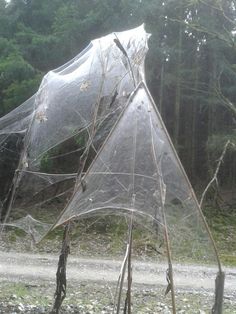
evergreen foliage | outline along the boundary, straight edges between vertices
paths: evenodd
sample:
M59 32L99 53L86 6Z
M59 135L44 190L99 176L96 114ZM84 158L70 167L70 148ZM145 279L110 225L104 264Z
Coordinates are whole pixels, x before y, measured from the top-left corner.
M29 0L12 0L8 2L0 0L0 114L3 115L21 103L36 91L42 77L47 71L60 65L70 59L88 44L91 39L113 31L119 31L136 26L145 22L147 31L151 32L150 49L146 66L148 84L187 171L193 182L198 183L209 179L210 164L215 161L227 138L235 138L236 108L236 51L235 47L236 11L234 1L226 0L123 0L98 0ZM236 163L236 152L232 149L230 153L230 164L224 164L225 169ZM236 170L234 165L231 169L231 183L235 185Z

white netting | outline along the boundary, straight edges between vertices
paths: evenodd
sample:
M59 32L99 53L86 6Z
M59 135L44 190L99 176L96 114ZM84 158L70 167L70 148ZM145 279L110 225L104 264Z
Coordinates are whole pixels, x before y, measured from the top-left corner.
M71 220L76 220L94 215L100 216L109 214L131 216L157 235L157 241L163 242L163 235L167 229L170 239L170 246L174 260L180 261L184 259L210 263L216 261L216 252L213 248L208 229L193 191L179 160L160 116L145 84L144 63L148 48L147 43L149 35L145 32L144 27L140 27L120 33L114 33L93 41L86 49L72 60L56 70L50 72L45 76L37 93L18 108L0 119L0 202L3 225L18 227L31 235L35 241L40 240L49 230L51 224L57 227Z
M18 228L22 230L26 233L30 235L33 241L36 242L40 240L42 236L42 234L46 234L49 230L51 227L51 225L46 223L44 223L34 219L34 218L29 215L28 215L24 217L14 221L14 222L5 223L4 226L5 227L9 227Z
M90 163L97 150L102 144L119 115L135 85L144 79L144 62L147 51L147 42L149 35L145 32L144 27L141 26L135 29L120 33L114 33L93 41L85 50L65 65L45 75L37 94L11 113L0 119L0 143L1 157L0 161L1 173L1 182L7 181L1 190L0 198L3 208L3 216L15 218L29 213L38 218L43 217L46 211L50 211L50 207L57 207L57 211L52 210L52 221L64 206L73 188L76 175L82 163L84 168ZM54 206L51 201L56 198L61 200ZM79 160L83 157L84 161Z
M193 192L170 141L160 117L144 84L142 82L131 97L120 118L82 180L80 185L55 226L60 225L73 218L95 214L99 215L110 213L118 214L122 213L127 214L132 213L136 216L145 217L163 227L163 211L165 210L168 228L173 241L173 250L179 257L178 250L184 251L188 246L189 257L205 261L214 260L214 254Z

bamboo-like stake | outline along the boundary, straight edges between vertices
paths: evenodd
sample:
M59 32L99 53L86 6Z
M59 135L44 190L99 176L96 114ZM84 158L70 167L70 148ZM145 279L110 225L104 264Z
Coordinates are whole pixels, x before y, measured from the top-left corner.
M122 294L123 287L124 285L124 281L126 269L128 263L128 278L127 276L128 286L126 296L124 310L125 314L128 308L128 314L131 314L131 296L132 276L132 258L131 260L132 252L132 241L133 221L133 214L132 214L129 225L128 240L125 256L122 264L120 274L118 279L117 290L119 286L118 294L118 298L117 303L116 310L115 312L115 307L114 305L113 313L119 314L120 313Z
M164 231L164 236L167 253L168 265L168 270L167 274L169 282L167 287L166 294L167 294L169 289L171 290L172 308L172 314L176 314L175 293L174 288L173 271L171 257L171 253L169 237L168 232L164 206L165 204L165 185L162 178L162 174L159 166L158 161L154 147L154 142L153 131L154 127L152 123L151 116L150 117L150 128L151 132L152 150L153 160L156 166L156 168L159 180L158 185L158 189L160 189L161 203L161 208L162 220ZM155 216L156 220L157 218L157 210ZM151 108L149 107L150 112L151 112ZM161 119L160 117L160 121L162 121ZM146 88L145 84L144 87Z
M66 296L66 289L67 285L66 270L68 256L70 252L70 236L71 224L69 221L65 227L62 244L61 252L59 257L58 266L57 270L56 277L57 284L55 294L55 299L54 304L52 310L49 314L59 314L60 309L63 302Z
M215 300L214 305L212 309L212 314L222 314L223 312L223 305L224 287L225 277L225 273L221 271L221 272L219 271L215 280Z
M213 246L216 257L219 270L220 271L222 271L221 263L216 245L212 235L205 218L200 207L195 194L185 171L181 163L173 144L168 133L163 121L161 118L160 114L157 109L154 105L154 101L147 87L143 81L140 85L143 85L150 100L152 104L153 108L157 115L159 119L162 129L164 130L171 148L173 152L178 164L181 171L184 176L188 186L191 191L194 200L196 205L196 207L203 222L209 237Z
M126 270L127 263L129 251L129 246L127 243L127 246L125 256L121 267L121 271L118 279L118 283L117 288L119 287L118 293L118 297L116 310L116 314L119 314L120 312L121 303L122 293L124 283L124 279ZM113 313L115 313L115 308L114 306Z
M215 314L221 314L223 310L223 300L224 288L225 274L220 267L219 271L215 280L215 301L212 309L212 313ZM210 187L215 181L218 186L218 181L217 177L219 172L220 167L222 163L228 147L231 143L229 139L224 146L224 148L220 157L218 161L216 169L212 178L207 185L203 192L201 197L200 204L199 204L201 208L205 197Z
M116 45L121 51L126 58L128 62L131 74L131 75L133 82L134 87L136 87L136 83L134 74L132 65L131 64L130 59L125 49L121 43L119 39L115 33L114 32L115 37L114 41Z
M6 198L3 202L4 213L4 217L2 217L2 213L0 213L0 220L4 221L3 222L3 225L0 233L2 233L4 229L4 225L7 221L9 217L12 210L13 203L14 203L18 188L21 180L22 174L22 170L26 167L25 163L27 163L27 151L30 139L31 131L34 120L36 113L36 107L37 97L35 97L34 102L34 111L32 112L32 116L26 133L24 138L23 139L23 145L22 149L20 153L20 158L16 169L13 178L11 187ZM37 93L37 96L41 90L44 86L43 85Z
M64 231L62 247L61 252L59 259L57 273L56 275L57 279L57 285L55 295L55 300L53 308L50 314L58 314L62 303L66 296L66 287L67 283L66 276L66 271L67 259L70 251L69 240L70 224L70 220L66 226ZM104 83L104 79L101 84L97 101L97 105L95 109L90 135L90 138L86 148L82 156L83 157L80 163L77 174L73 193L69 202L66 207L67 208L74 196L77 190L79 182L81 184L83 191L86 189L86 182L82 180L82 175L88 156L96 130L96 124L101 98L101 94L103 89ZM105 76L105 73L102 74Z
M128 283L127 294L126 298L127 300L127 304L128 314L131 314L131 296L132 278L132 251L133 229L133 215L132 215L130 220L129 227L129 237L128 248L129 246L128 253L128 266L127 271L128 269L128 275L127 279Z
M164 130L171 148L173 152L181 171L184 176L186 181L193 196L194 202L195 200L196 207L205 227L207 233L209 237L213 247L215 254L218 266L219 271L217 277L223 278L224 274L222 268L221 263L215 241L209 228L207 222L199 204L196 197L189 180L183 167L177 154L173 144L168 133L159 113L157 109L154 105L154 101L144 82L141 82L140 85L142 84L145 89L148 96L152 104L153 108L157 115L159 119L162 129ZM216 285L216 293L215 291L217 302L222 304L223 302L223 294L218 294L219 286ZM214 314L221 314L222 310L217 312L217 304L215 303L212 311L213 311ZM221 280L221 288L219 288L223 291L224 282L225 281ZM221 301L220 299L221 296Z
M163 206L162 208L164 233L165 242L166 246L168 263L168 275L170 282L171 297L172 303L172 313L175 314L176 314L176 310L175 293L174 287L173 270L171 257L171 253L169 237L167 227L166 218Z

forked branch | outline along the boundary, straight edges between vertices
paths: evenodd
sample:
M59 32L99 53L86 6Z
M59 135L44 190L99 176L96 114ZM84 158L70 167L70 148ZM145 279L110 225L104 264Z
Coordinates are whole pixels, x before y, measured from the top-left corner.
M201 209L202 207L203 201L206 195L206 194L210 187L215 181L218 186L218 178L217 178L219 171L221 165L225 156L227 149L231 143L230 140L228 140L225 145L221 155L218 161L216 169L214 174L211 180L210 180L202 194L199 205L200 205Z

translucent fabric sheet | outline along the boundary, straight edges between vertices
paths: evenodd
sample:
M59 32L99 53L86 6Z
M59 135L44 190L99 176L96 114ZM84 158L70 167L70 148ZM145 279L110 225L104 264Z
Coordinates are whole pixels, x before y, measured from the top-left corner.
M42 234L46 234L51 227L51 225L49 224L43 223L35 219L29 215L26 215L26 216L15 221L10 223L6 223L5 222L4 227L7 227L18 228L22 230L26 233L30 235L33 241L33 242L37 242L41 239L42 235Z
M163 215L166 214L167 226L173 247L174 258L180 259L182 253L188 248L190 259L211 262L215 261L215 256L194 194L181 165L161 119L144 83L140 83L136 90L131 96L121 116L90 167L83 178L81 183L56 224L58 226L69 220L93 214L122 213L131 214L137 217L148 217L162 229L164 222Z
M52 229L60 226L71 220L77 220L94 215L124 215L129 218L137 219L143 227L147 227L156 235L159 242L166 240L165 234L169 234L170 246L173 260L178 262L191 261L202 263L216 263L216 255L209 231L193 191L176 153L160 116L145 84L144 64L149 36L141 26L131 30L106 36L95 40L81 53L69 62L45 76L37 93L17 109L0 119L0 195L1 217L4 226L10 226L19 228L30 234L35 241L39 241ZM163 250L168 249L167 240Z
M44 77L37 93L30 99L0 120L0 181L3 186L0 193L0 202L2 218L5 222L23 217L22 215L29 214L35 217L47 217L43 214L49 212L50 222L54 221L67 202L72 192L78 172L83 172L89 165L106 138L126 103L129 96L137 83L144 79L144 61L148 49L147 42L149 37L143 26L124 32L110 34L106 36L92 41L87 48L69 62L55 70L50 72Z

